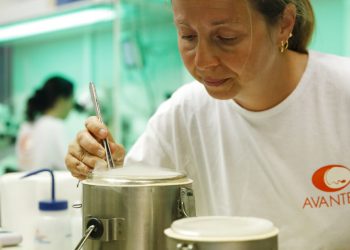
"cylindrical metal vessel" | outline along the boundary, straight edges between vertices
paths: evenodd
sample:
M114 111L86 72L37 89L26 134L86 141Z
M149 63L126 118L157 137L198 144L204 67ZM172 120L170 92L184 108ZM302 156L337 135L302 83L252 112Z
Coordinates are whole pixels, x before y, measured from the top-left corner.
M274 227L270 221L263 219L251 217L208 216L206 217L183 218L172 223L171 227L164 231L167 237L167 246L166 250L278 250L278 229Z
M166 240L163 232L165 228L169 227L174 220L188 216L195 216L194 197L191 187L192 181L182 174L164 169L148 167L126 167L100 173L94 173L92 177L83 182L83 221L84 231L92 225L96 226L84 246L84 250L164 250L166 245Z

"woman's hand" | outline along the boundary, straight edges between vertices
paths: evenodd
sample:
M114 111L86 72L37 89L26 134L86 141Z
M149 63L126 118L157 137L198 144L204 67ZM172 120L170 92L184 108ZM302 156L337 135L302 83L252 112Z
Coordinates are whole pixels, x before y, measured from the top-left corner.
M92 116L87 119L85 123L85 129L81 131L77 134L76 138L69 146L68 152L65 158L65 162L68 169L72 174L75 177L81 180L85 179L90 172L97 166L107 166L105 150L101 143L103 139L108 138L113 159L116 165L122 165L124 160L125 150L122 145L116 143L105 125L100 122L96 116Z

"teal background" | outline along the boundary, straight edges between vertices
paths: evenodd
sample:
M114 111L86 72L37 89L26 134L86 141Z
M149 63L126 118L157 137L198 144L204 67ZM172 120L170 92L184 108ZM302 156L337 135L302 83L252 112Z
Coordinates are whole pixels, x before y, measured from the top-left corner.
M339 55L350 56L350 0L311 0L314 8L316 19L316 27L313 39L309 48L325 52L333 53Z

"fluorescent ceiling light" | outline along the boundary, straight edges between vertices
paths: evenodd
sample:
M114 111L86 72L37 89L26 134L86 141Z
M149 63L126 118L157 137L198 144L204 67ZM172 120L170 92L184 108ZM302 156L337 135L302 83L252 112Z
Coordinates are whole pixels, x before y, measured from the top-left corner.
M89 25L101 22L113 20L115 17L115 11L111 8L96 8L92 9L87 9L81 10L77 12L73 12L31 21L27 21L22 23L14 24L6 26L0 26L0 41L3 42L40 34L56 31L77 27Z

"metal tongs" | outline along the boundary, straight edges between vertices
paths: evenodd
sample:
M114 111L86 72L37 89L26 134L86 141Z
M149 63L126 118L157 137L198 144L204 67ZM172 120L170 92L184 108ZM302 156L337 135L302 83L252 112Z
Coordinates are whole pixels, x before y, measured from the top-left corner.
M93 83L91 81L89 85L89 86L91 98L92 101L95 109L96 115L98 118L100 122L104 124L101 114L99 103L96 91L96 89ZM106 156L107 164L108 169L115 168L114 162L112 156L108 140L108 138L107 138L102 141L104 148L106 152Z
M89 86L91 98L92 101L95 109L96 115L101 123L104 123L102 118L100 110L99 103L95 87L93 83L91 82L90 81ZM115 168L114 162L112 156L108 140L107 138L102 141L102 142L106 152L106 156L107 164L108 169ZM77 184L77 188L79 187L80 181L80 179Z

